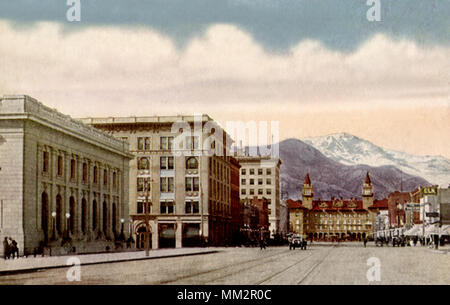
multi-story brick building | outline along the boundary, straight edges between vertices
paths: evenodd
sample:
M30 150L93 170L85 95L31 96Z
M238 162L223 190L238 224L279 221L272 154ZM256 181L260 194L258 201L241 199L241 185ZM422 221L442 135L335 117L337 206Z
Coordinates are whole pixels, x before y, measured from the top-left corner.
M280 210L281 194L280 173L281 161L279 158L265 157L239 156L237 158L241 166L240 183L240 199L251 199L255 196L260 199L265 198L269 200L269 230L272 236L280 231Z
M230 157L230 177L231 199L231 206L232 228L232 236L233 244L238 244L239 234L241 228L240 219L240 167L241 167L238 161L234 157Z
M228 154L232 141L227 133L207 115L198 116L170 116L95 118L82 119L83 122L105 131L116 137L127 141L135 157L130 163L130 188L129 207L133 225L132 229L138 249L144 247L145 225L145 206L147 189L150 206L151 248L178 247L199 245L202 239L210 245L223 245L231 243L232 221L232 195L231 172L232 165Z
M129 153L128 144L45 106L31 97L25 96L3 96L0 102L0 238L11 237L17 240L21 254L32 254L36 248L51 250L53 254L74 252L79 253L112 250L128 235L128 202L129 160L133 157Z
M315 240L359 240L366 237L373 237L373 232L376 215L380 209L384 209L386 205L385 200L374 200L373 187L368 172L366 178L363 184L361 200L354 198L349 199L333 198L330 200L314 200L314 191L309 174L306 175L302 191L302 201L287 200L290 210L290 230L305 237Z

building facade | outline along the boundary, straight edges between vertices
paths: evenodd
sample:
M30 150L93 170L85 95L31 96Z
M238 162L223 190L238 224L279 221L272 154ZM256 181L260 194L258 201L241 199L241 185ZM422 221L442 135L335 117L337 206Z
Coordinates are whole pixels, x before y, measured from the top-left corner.
M381 207L387 204L383 201L374 200L373 187L368 172L362 188L362 199L350 198L352 199L333 198L330 200L315 200L313 186L309 174L306 175L302 191L302 201L287 200L290 210L290 226L291 232L296 233L312 240L359 240L373 237L376 216Z
M259 199L265 198L269 200L269 230L272 236L277 233L280 233L280 224L281 210L280 212L281 194L280 174L281 160L278 158L241 156L237 158L241 166L240 175L240 196L241 200L246 199L251 199L255 196Z
M134 158L130 163L130 187L129 206L132 223L132 230L138 248L144 248L146 227L145 220L146 197L148 198L150 219L151 245L153 249L160 248L197 246L205 243L209 245L224 245L232 243L232 194L231 171L236 165L232 165L228 154L232 141L223 129L207 115L199 116L169 116L114 118L95 118L81 119L87 124L100 129L128 142Z
M33 98L26 96L4 96L0 102L0 238L11 237L17 241L21 254L31 254L37 251L52 251L52 254L81 253L113 250L120 246L128 234L128 201L129 161L133 156L129 154L128 145L121 141L45 106Z

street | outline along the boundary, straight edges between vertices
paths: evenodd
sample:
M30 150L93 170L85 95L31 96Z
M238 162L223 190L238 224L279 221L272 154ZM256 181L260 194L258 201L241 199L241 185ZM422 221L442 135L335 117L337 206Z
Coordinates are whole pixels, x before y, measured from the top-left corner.
M250 285L347 284L381 284L385 285L400 284L450 284L450 256L423 247L376 247L371 243L366 249L359 243L340 245L332 245L314 244L305 251L299 249L290 251L287 247L270 247L265 250L257 248L217 248L217 253L180 257L81 266L81 282L70 282L65 278L68 268L48 269L35 272L0 276L0 284L83 284L87 285L98 284L137 284L218 285L223 284ZM369 282L366 275L370 267L366 261L372 257L378 258L380 262L380 281Z

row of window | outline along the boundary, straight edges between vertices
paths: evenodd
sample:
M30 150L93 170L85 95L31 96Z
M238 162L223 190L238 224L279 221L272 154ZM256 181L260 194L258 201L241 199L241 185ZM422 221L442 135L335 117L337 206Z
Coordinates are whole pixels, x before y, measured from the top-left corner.
M271 195L272 193L272 189L271 189L267 188L269 189L265 189L266 191L266 195ZM264 191L263 189L258 189L258 195L264 195ZM246 189L241 189L241 195L247 195L247 193ZM253 195L255 194L255 190L253 189L249 189L249 195Z
M163 170L173 170L174 168L174 157L172 156L161 156L160 159L160 169ZM149 157L142 157L137 159L137 164L138 170L150 170L150 161ZM198 169L199 165L198 159L194 157L188 157L190 158L186 158L186 169L191 170Z
M152 148L151 141L151 137L137 137L137 151L150 151ZM185 149L195 149L193 150L199 149L200 145L200 140L199 136L188 136L185 138L184 147ZM173 150L174 138L173 136L161 136L160 139L160 143L159 150ZM128 137L122 137L122 140L128 140Z
M70 161L69 176L71 180L76 180L77 176L78 168L76 160L73 157ZM50 171L49 151L43 151L43 159L42 170L44 174L48 174ZM63 156L57 156L57 167L56 172L57 176L62 178L64 175L65 169ZM87 162L82 162L82 183L87 184L89 181L89 171ZM96 165L93 168L93 174L92 181L95 185L99 183L99 171ZM103 171L103 185L108 186L109 181L108 179L109 173L106 167ZM113 174L112 181L113 188L117 188L118 180L117 174L114 170Z
M255 185L255 179L249 179L249 184L251 185ZM258 181L258 185L263 185L263 181L264 182L262 178L259 178ZM271 185L271 178L267 178L266 181L266 183L267 185ZM246 185L247 180L245 179L241 179L241 185Z
M252 168L250 169L249 170L249 175L255 175L255 172L259 173L257 174L259 175L263 175L263 169L261 168L256 169ZM240 170L242 175L246 175L247 173L247 169L244 168ZM272 174L272 170L269 168L267 168L266 171L266 175L270 175Z
M174 193L174 177L160 177L160 191L164 193ZM185 177L185 192L199 192L199 181L200 183L199 177ZM137 179L137 192L151 191L151 183L145 184L147 178L139 177Z
M200 210L199 209L199 202L197 201L186 201L185 204L185 214L199 214ZM175 210L175 206L174 202L161 202L160 205L160 214L174 214ZM145 212L145 202L139 201L137 203L137 213L140 214L144 214ZM152 213L152 205L148 204L150 205L147 205L148 211L150 213Z
M347 218L369 218L368 215L364 214L343 214L343 217L345 218L349 217ZM319 215L320 215L321 218L327 218L328 216L327 214L317 214L318 213L314 214L314 217L319 217ZM339 216L333 215L329 215L329 219L330 218L336 218L341 216Z

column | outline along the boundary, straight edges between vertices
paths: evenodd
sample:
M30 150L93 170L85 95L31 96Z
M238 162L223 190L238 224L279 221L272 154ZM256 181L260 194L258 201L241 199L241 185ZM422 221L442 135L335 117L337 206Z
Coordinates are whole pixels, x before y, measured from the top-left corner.
M176 224L176 231L175 235L176 241L176 248L181 248L182 246L182 223L180 219L177 219Z
M158 221L156 220L152 221L150 221L150 224L153 229L152 232L152 249L158 249L159 247L159 234ZM132 234L132 232L129 233Z

